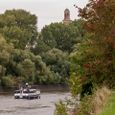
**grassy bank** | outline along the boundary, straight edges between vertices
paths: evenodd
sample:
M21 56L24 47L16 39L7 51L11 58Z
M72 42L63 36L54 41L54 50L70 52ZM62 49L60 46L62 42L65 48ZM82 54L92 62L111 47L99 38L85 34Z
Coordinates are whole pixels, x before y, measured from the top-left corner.
M109 99L104 108L100 115L115 115L115 91L113 91L110 97L109 98Z

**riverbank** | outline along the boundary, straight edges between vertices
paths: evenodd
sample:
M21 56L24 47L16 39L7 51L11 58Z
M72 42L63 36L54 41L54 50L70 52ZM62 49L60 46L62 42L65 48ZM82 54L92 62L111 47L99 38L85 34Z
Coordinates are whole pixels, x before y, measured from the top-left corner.
M74 113L74 115L91 115L89 114L96 115L101 115L99 114L101 113L108 99L111 94L110 88L109 90L108 88L104 86L100 88L97 89L97 91L96 89L92 95L87 95L83 98L81 99L79 107L75 108ZM115 114L101 114L102 115L115 115Z
M101 115L115 115L115 91L113 91L109 98L102 111L100 114Z
M66 85L62 85L59 84L55 85L32 85L32 88L40 89L41 92L68 92L69 91L69 87ZM15 91L14 90L18 89L18 87L11 87L9 88L0 88L0 94L5 94L3 95L7 94L5 95L10 94L11 94Z

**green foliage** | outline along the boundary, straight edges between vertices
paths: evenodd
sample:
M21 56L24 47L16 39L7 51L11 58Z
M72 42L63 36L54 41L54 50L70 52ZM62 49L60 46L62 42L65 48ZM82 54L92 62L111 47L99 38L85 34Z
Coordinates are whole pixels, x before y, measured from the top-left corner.
M12 44L8 44L4 38L0 35L0 64L4 64L8 63L10 56L10 54L13 50L13 45Z
M43 62L41 57L37 55L38 56L36 56L30 52L28 51L18 50L17 49L15 53L14 51L13 57L12 55L14 61L15 61L16 64L17 62L19 63L17 64L16 65L15 71L14 69L15 73L16 76L17 74L20 78L21 75L22 77L23 82L27 82L26 81L38 84L39 82L40 84L40 79L42 79L41 77L45 78L43 77L48 76L48 71L51 71L45 66L47 65ZM47 82L46 80L45 82Z
M41 56L37 55L36 57L34 54L27 50L15 49L14 48L12 44L8 44L8 43L1 35L0 37L0 51L1 49L0 56L0 75L1 85L3 85L5 87L9 87L13 85L15 85L19 83L23 83L28 82L33 84L34 83L38 84L39 83L43 84L43 83L47 84L54 83L55 80L55 83L60 82L56 77L53 77L53 72L50 71L50 70L42 60ZM13 77L8 77L11 75ZM14 81L15 79L15 84L13 83Z
M70 63L68 59L69 54L73 49L75 44L79 43L82 39L84 36L85 31L84 31L83 27L84 21L82 20L78 20L74 21L69 25L67 26L61 23L53 23L49 25L44 27L40 33L37 32L37 17L29 12L26 11L21 9L15 10L17 9L12 9L14 10L7 10L2 14L0 14L0 68L0 81L1 85L8 87L22 83L28 82L32 84L65 84L70 74Z
M37 28L36 23L37 25L37 17L35 15L31 14L28 12L24 10L20 10L22 9L17 10L13 9L15 10L8 10L3 14L0 15L0 32L5 36L6 40L14 44L15 48L18 48L25 49L26 45L28 44L32 45L33 44L37 37Z
M9 88L15 85L15 79L10 75L8 76L3 76L1 80L1 85L6 88Z
M31 50L35 55L39 55L37 54L42 55L42 53L46 52L51 49L50 46L47 45L43 40L42 36L40 34L39 36L36 42L37 42L37 44L35 48L31 48Z
M5 74L6 68L4 66L0 65L0 77L4 76Z
M29 59L25 59L22 63L18 64L18 68L20 69L18 69L21 75L25 77L26 80L24 80L28 82L29 81L33 81L34 80L35 72L35 66L33 62Z
M64 104L61 100L60 102L56 104L56 108L55 115L67 115L67 109L66 104Z
M48 51L49 52L44 53L43 58L43 59L46 64L50 69L50 70L54 72L56 74L54 76L58 77L58 78L60 81L60 83L65 83L67 78L69 77L70 65L70 64L67 57L68 57L68 54L61 51L61 50L54 48L53 49Z
M80 93L78 92L81 92L82 86L80 77L77 76L76 78L75 75L71 75L71 76L68 81L69 86L71 86L70 89L71 92L74 97L78 96L76 95Z
M53 75L53 77L51 77L50 81L47 78L47 82L48 80L50 83L53 79L54 83L66 83L67 80L70 74L70 63L68 59L69 54L72 50L74 48L74 44L76 44L81 41L83 37L85 32L83 28L83 25L84 21L82 20L75 20L69 25L68 26L61 23L53 23L49 25L44 27L39 35L37 42L36 48L32 49L32 52L34 52L34 54L40 54L43 59L43 60L51 71ZM44 82L45 81L47 77L44 78L39 80L42 82Z
M61 23L53 23L49 25L44 27L41 32L38 39L37 44L35 49L33 49L33 53L34 52L37 54L50 50L50 49L55 48L59 49L65 52L71 52L74 44L75 44L80 41L83 37L85 32L83 28L83 25L84 21L82 20L76 20L78 21L74 21L70 24L68 26ZM41 46L42 44L42 48Z
M74 114L77 115L77 114L82 115L91 115L92 113L92 96L86 96L82 99L84 100L81 100L80 106L77 108Z

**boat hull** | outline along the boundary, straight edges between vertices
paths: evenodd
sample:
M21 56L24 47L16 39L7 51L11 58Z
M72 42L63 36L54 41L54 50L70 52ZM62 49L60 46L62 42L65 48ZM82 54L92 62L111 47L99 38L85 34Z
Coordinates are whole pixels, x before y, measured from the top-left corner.
M32 89L28 91L26 90L22 91L18 90L15 91L14 96L15 99L40 99L40 91L36 91L35 89Z

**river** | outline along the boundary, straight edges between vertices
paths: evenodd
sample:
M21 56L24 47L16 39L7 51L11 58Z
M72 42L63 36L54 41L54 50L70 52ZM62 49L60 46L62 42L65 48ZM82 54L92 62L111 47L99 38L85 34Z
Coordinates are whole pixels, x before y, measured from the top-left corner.
M42 98L33 100L19 99L14 99L13 95L0 95L0 115L54 115L55 105L55 103L59 101L60 99L62 100L70 96L70 94L68 93L56 92L58 93L41 93L41 97Z

